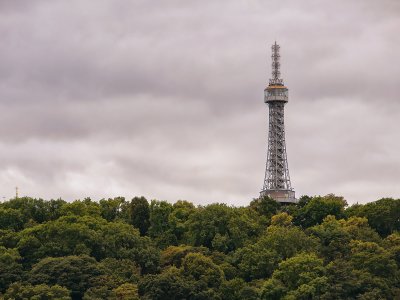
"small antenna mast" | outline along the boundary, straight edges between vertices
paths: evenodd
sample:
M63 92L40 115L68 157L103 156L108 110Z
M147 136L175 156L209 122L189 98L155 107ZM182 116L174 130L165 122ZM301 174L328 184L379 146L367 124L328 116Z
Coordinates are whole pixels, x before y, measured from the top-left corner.
M272 77L269 82L270 85L282 85L283 83L283 79L280 78L281 73L280 72L280 55L279 53L280 47L277 43L276 40L275 42L272 46L272 56L271 54L272 60Z

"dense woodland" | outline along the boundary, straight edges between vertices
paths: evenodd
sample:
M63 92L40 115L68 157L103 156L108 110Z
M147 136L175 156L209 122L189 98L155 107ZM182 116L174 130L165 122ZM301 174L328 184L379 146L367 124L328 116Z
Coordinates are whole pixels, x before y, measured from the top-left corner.
M222 204L196 206L186 201L179 201L173 204L163 201L148 201L141 196L128 201L124 198L104 199L97 202L87 199L72 202L36 199L26 197L14 199L0 203L0 299L230 299L400 299L400 200L387 198L363 205L348 206L342 197L328 195L312 197L303 196L297 205L282 205L267 197L253 200L247 207L235 207Z

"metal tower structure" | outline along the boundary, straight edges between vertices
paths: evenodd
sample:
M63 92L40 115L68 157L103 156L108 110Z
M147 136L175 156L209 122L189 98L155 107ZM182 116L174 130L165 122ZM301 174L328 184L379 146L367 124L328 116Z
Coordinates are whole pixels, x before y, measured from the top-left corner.
M260 193L260 197L265 196L269 196L278 202L287 203L293 203L297 202L293 188L291 186L286 150L284 122L284 107L288 100L288 88L284 86L283 81L280 77L280 53L279 55L280 46L275 42L272 46L272 77L269 81L269 85L264 89L264 102L268 104L269 108L269 120L268 145L266 169L263 187Z

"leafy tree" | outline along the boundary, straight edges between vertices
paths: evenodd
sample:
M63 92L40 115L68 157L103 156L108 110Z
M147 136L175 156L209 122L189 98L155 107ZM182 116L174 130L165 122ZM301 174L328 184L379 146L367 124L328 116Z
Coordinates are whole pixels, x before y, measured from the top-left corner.
M134 227L138 228L141 235L146 235L150 225L150 209L148 201L145 197L134 197L125 209L127 217L128 223L133 225Z
M273 271L276 267L280 259L276 251L266 248L262 245L258 244L253 244L239 249L234 253L233 257L233 261L234 265L238 268L240 276L247 281L251 281L255 279L267 278L271 275Z
M221 295L223 300L240 300L244 299L251 300L258 300L259 298L259 293L258 289L255 288L248 285L243 279L239 278L236 278L231 280L223 282L223 283L221 287Z
M204 247L195 247L187 245L182 245L180 246L170 246L162 251L161 256L161 265L164 266L171 266L173 265L177 267L181 267L182 261L187 254L192 253L200 253L204 255L206 255L210 252L208 248Z
M387 282L381 278L375 276L364 269L355 269L351 262L343 259L337 259L327 265L328 287L326 292L321 299L393 299L393 296L396 295L396 288L389 286ZM376 298L369 298L374 294Z
M164 270L161 274L155 275L148 275L143 277L138 286L138 291L141 299L150 300L167 300L188 299L190 294L193 288L190 283L182 275L182 271L175 267L171 267Z
M386 250L390 252L392 257L396 262L399 269L400 267L400 233L399 232L392 234L384 239L384 243Z
M306 235L299 227L295 227L273 226L273 225L268 227L266 233L259 238L256 244L257 249L268 249L273 252L277 253L279 260L284 260L297 254L301 252L307 251L311 251L317 247L317 240L313 237Z
M16 231L18 231L22 229L26 220L23 219L25 219L23 214L18 210L11 208L1 208L0 206L0 229L8 229Z
M18 239L17 235L15 231L10 229L0 229L0 246L3 246L7 248L15 248L17 244L18 240Z
M139 279L140 275L140 268L134 261L127 259L104 258L106 259L100 261L100 265L102 269L105 273L113 278L113 280L119 284L128 283L137 283Z
M189 253L183 260L182 265L183 275L188 277L194 281L203 283L205 287L211 288L215 288L221 285L224 279L224 275L222 271L219 266L214 263L211 259L205 256L200 253Z
M122 213L121 214L123 205L124 206L125 202L125 198L123 197L115 197L117 198L102 199L99 201L101 216L109 222L114 221L120 218Z
M350 261L352 262L355 269L365 270L376 276L387 278L394 278L397 272L397 266L390 253L376 243L353 240L350 244L351 248L351 256Z
M8 249L4 247L0 246L0 293L5 291L10 284L21 280L23 275L23 269L21 263L20 265L21 257L16 249Z
M98 203L95 202L90 199L91 198L87 198L82 201L78 200L77 200L71 203L66 203L61 207L60 211L61 215L66 216L70 215L81 216L91 216L96 217L101 215L101 211Z
M82 255L86 254L92 256L98 260L110 257L120 259L132 259L140 266L143 273L157 271L159 260L159 254L158 250L154 248L151 242L148 238L140 237L138 231L127 224L116 222L108 222L101 218L95 218L88 216L81 217L72 215L62 217L56 220L30 228L24 230L20 233L17 247L21 254L24 258L25 264L31 264L36 262L41 259L49 256L56 257L72 255Z
M116 299L116 296L114 291L110 289L106 286L95 286L97 287L92 287L90 288L84 293L83 300L91 300L110 299Z
M186 239L187 243L196 246L204 246L211 249L227 253L243 246L247 241L255 239L262 231L265 224L264 220L256 213L252 209L242 208L235 208L222 204L213 204L203 207L199 207L189 218L187 222L188 230L186 234Z
M298 207L301 208L308 204L312 199L313 198L307 195L302 195L299 199L298 203L297 204Z
M170 226L172 233L175 235L178 242L182 242L184 235L187 231L187 227L186 224L191 214L195 212L195 207L191 202L185 201L180 200L173 204L173 209L168 218L168 222Z
M364 218L353 217L347 220L338 220L333 216L327 216L322 223L322 224L314 226L308 229L308 232L319 238L320 242L319 247L321 252L328 262L336 258L347 257L350 253L350 240L358 240L378 242L380 239L376 232L369 227L366 219Z
M50 220L54 220L60 217L60 209L66 202L60 199L46 201L42 199L38 199L27 197L22 197L18 198L15 198L1 204L2 207L6 209L13 209L17 210L22 214L24 223L30 220L36 223L42 223Z
M121 300L139 300L138 288L136 284L128 283L124 283L113 290L116 299Z
M98 276L103 275L104 272L94 258L86 256L69 256L65 257L53 258L49 257L44 259L32 267L29 278L30 283L35 284L60 285L71 290L72 299L81 299L85 291L92 286L91 281Z
M327 287L327 278L325 275L326 271L323 265L323 260L319 258L313 253L309 254L301 253L280 263L278 269L274 271L272 278L266 281L262 291L262 299L275 299L279 298L292 299L315 299L324 293Z
M256 211L261 215L265 216L269 219L270 218L278 212L281 207L281 204L270 197L268 196L264 196L253 200L250 204L250 208L254 209Z
M314 197L308 201L306 205L299 209L294 217L294 221L295 225L299 225L303 227L310 227L321 223L326 216L332 215L338 218L344 217L344 209L347 204L343 197L339 197L332 194L330 194L323 197Z
M271 225L274 226L282 226L289 227L293 225L292 223L293 217L289 215L285 212L283 212L276 215L272 216L271 221Z
M161 248L165 248L170 245L176 245L177 241L176 236L172 233L169 222L169 216L173 209L172 205L165 201L160 201L152 200L150 206L150 226L148 232L149 236L156 241L157 245Z
M379 199L380 200L362 205L357 204L352 206L345 211L348 216L355 216L366 217L370 226L376 230L380 235L385 236L389 235L395 231L400 231L400 199L386 198Z
M69 290L64 287L57 285L49 286L44 284L34 285L23 283L18 282L12 284L7 291L4 296L4 300L24 300L28 299L37 300L69 300L71 299Z

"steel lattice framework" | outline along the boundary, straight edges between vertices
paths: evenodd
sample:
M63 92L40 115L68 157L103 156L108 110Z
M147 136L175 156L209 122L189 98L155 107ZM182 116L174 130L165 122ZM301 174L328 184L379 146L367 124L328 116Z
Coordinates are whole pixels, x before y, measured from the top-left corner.
M269 196L279 202L289 203L296 202L295 193L291 185L287 158L285 138L284 117L284 107L288 100L288 89L284 86L283 81L280 77L280 53L279 55L280 46L275 42L272 46L272 76L267 87L264 91L264 102L268 104L269 108L269 120L268 145L266 169L263 187L260 196Z

